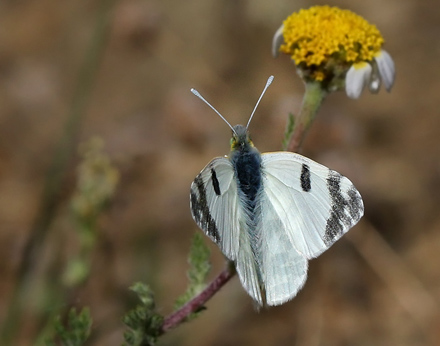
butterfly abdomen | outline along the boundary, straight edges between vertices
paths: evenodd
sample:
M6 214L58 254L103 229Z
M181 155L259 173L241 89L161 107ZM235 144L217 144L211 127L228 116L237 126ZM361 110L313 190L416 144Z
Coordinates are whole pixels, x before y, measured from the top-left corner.
M263 187L262 183L261 164L261 156L257 149L253 148L248 148L248 150L234 152L231 156L231 160L236 178L238 193L246 220L246 227L242 230L246 233L244 242L249 245L240 245L243 247L249 246L249 249L252 253L255 265L255 269L261 285L261 274L260 270L261 264L261 230L257 227L261 218L258 198L261 194L261 191Z

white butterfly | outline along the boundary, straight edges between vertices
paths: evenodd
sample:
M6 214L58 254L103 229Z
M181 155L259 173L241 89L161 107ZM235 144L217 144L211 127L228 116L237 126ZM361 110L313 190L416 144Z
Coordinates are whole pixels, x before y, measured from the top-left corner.
M308 260L319 256L352 227L356 224L363 215L364 209L362 198L350 180L338 173L301 155L289 152L277 152L261 154L254 146L249 136L248 127L254 113L264 93L273 80L271 75L253 111L246 127L239 125L232 127L217 110L213 107L195 90L190 90L215 111L232 128L231 151L229 156L214 158L197 176L191 186L190 201L192 216L199 227L214 241L229 260L234 261L239 278L244 288L258 305L279 305L293 298L305 283L307 275Z

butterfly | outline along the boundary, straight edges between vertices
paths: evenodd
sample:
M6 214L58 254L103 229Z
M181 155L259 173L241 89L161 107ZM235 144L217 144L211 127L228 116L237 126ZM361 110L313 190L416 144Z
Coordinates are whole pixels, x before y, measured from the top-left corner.
M363 215L364 208L361 196L350 180L338 173L304 156L290 152L273 152L260 154L254 145L249 135L248 128L257 107L266 90L273 80L271 75L246 125L231 126L225 118L194 89L190 89L226 122L232 130L231 149L229 156L214 158L196 177L191 185L190 198L190 205L192 216L196 223L210 239L215 242L226 257L235 263L236 270L242 285L258 306L272 306L279 305L293 298L303 286L307 278L308 260L319 256L360 220Z

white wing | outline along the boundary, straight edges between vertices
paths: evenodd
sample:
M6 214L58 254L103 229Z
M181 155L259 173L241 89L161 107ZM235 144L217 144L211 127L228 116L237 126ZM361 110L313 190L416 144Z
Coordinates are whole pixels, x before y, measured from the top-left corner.
M229 158L219 157L212 160L200 173L195 179L191 186L190 203L193 218L198 225L219 247L225 256L236 263L236 268L241 282L250 296L262 306L262 301L258 268L250 246L246 222L246 216L240 204L233 168Z
M287 152L277 152L262 155L264 190L272 192L269 198L270 203L277 214L282 221L284 229L292 243L299 252L308 259L316 257L327 249L352 227L357 223L362 216L364 210L362 198L350 180L340 174L301 155Z
M346 232L359 221L363 214L363 204L360 194L349 180L338 173L309 159L297 154L286 152L262 154L263 188L260 195L261 213L260 225L262 242L262 266L261 270L266 291L266 301L268 305L278 305L294 297L306 280L307 272L307 260L318 256L327 249Z

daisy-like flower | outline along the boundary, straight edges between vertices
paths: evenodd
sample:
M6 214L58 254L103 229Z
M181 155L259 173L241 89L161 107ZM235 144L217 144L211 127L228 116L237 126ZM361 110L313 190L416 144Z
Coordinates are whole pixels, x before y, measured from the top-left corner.
M382 49L384 40L378 29L361 17L350 11L328 6L315 6L308 9L294 13L285 20L274 36L272 46L274 57L280 52L290 55L296 66L299 74L307 82L316 81L320 82L325 90L332 91L345 88L347 95L352 98L358 98L367 84L371 92L378 92L382 81L387 91L391 90L394 81L395 73L394 63L390 55Z

